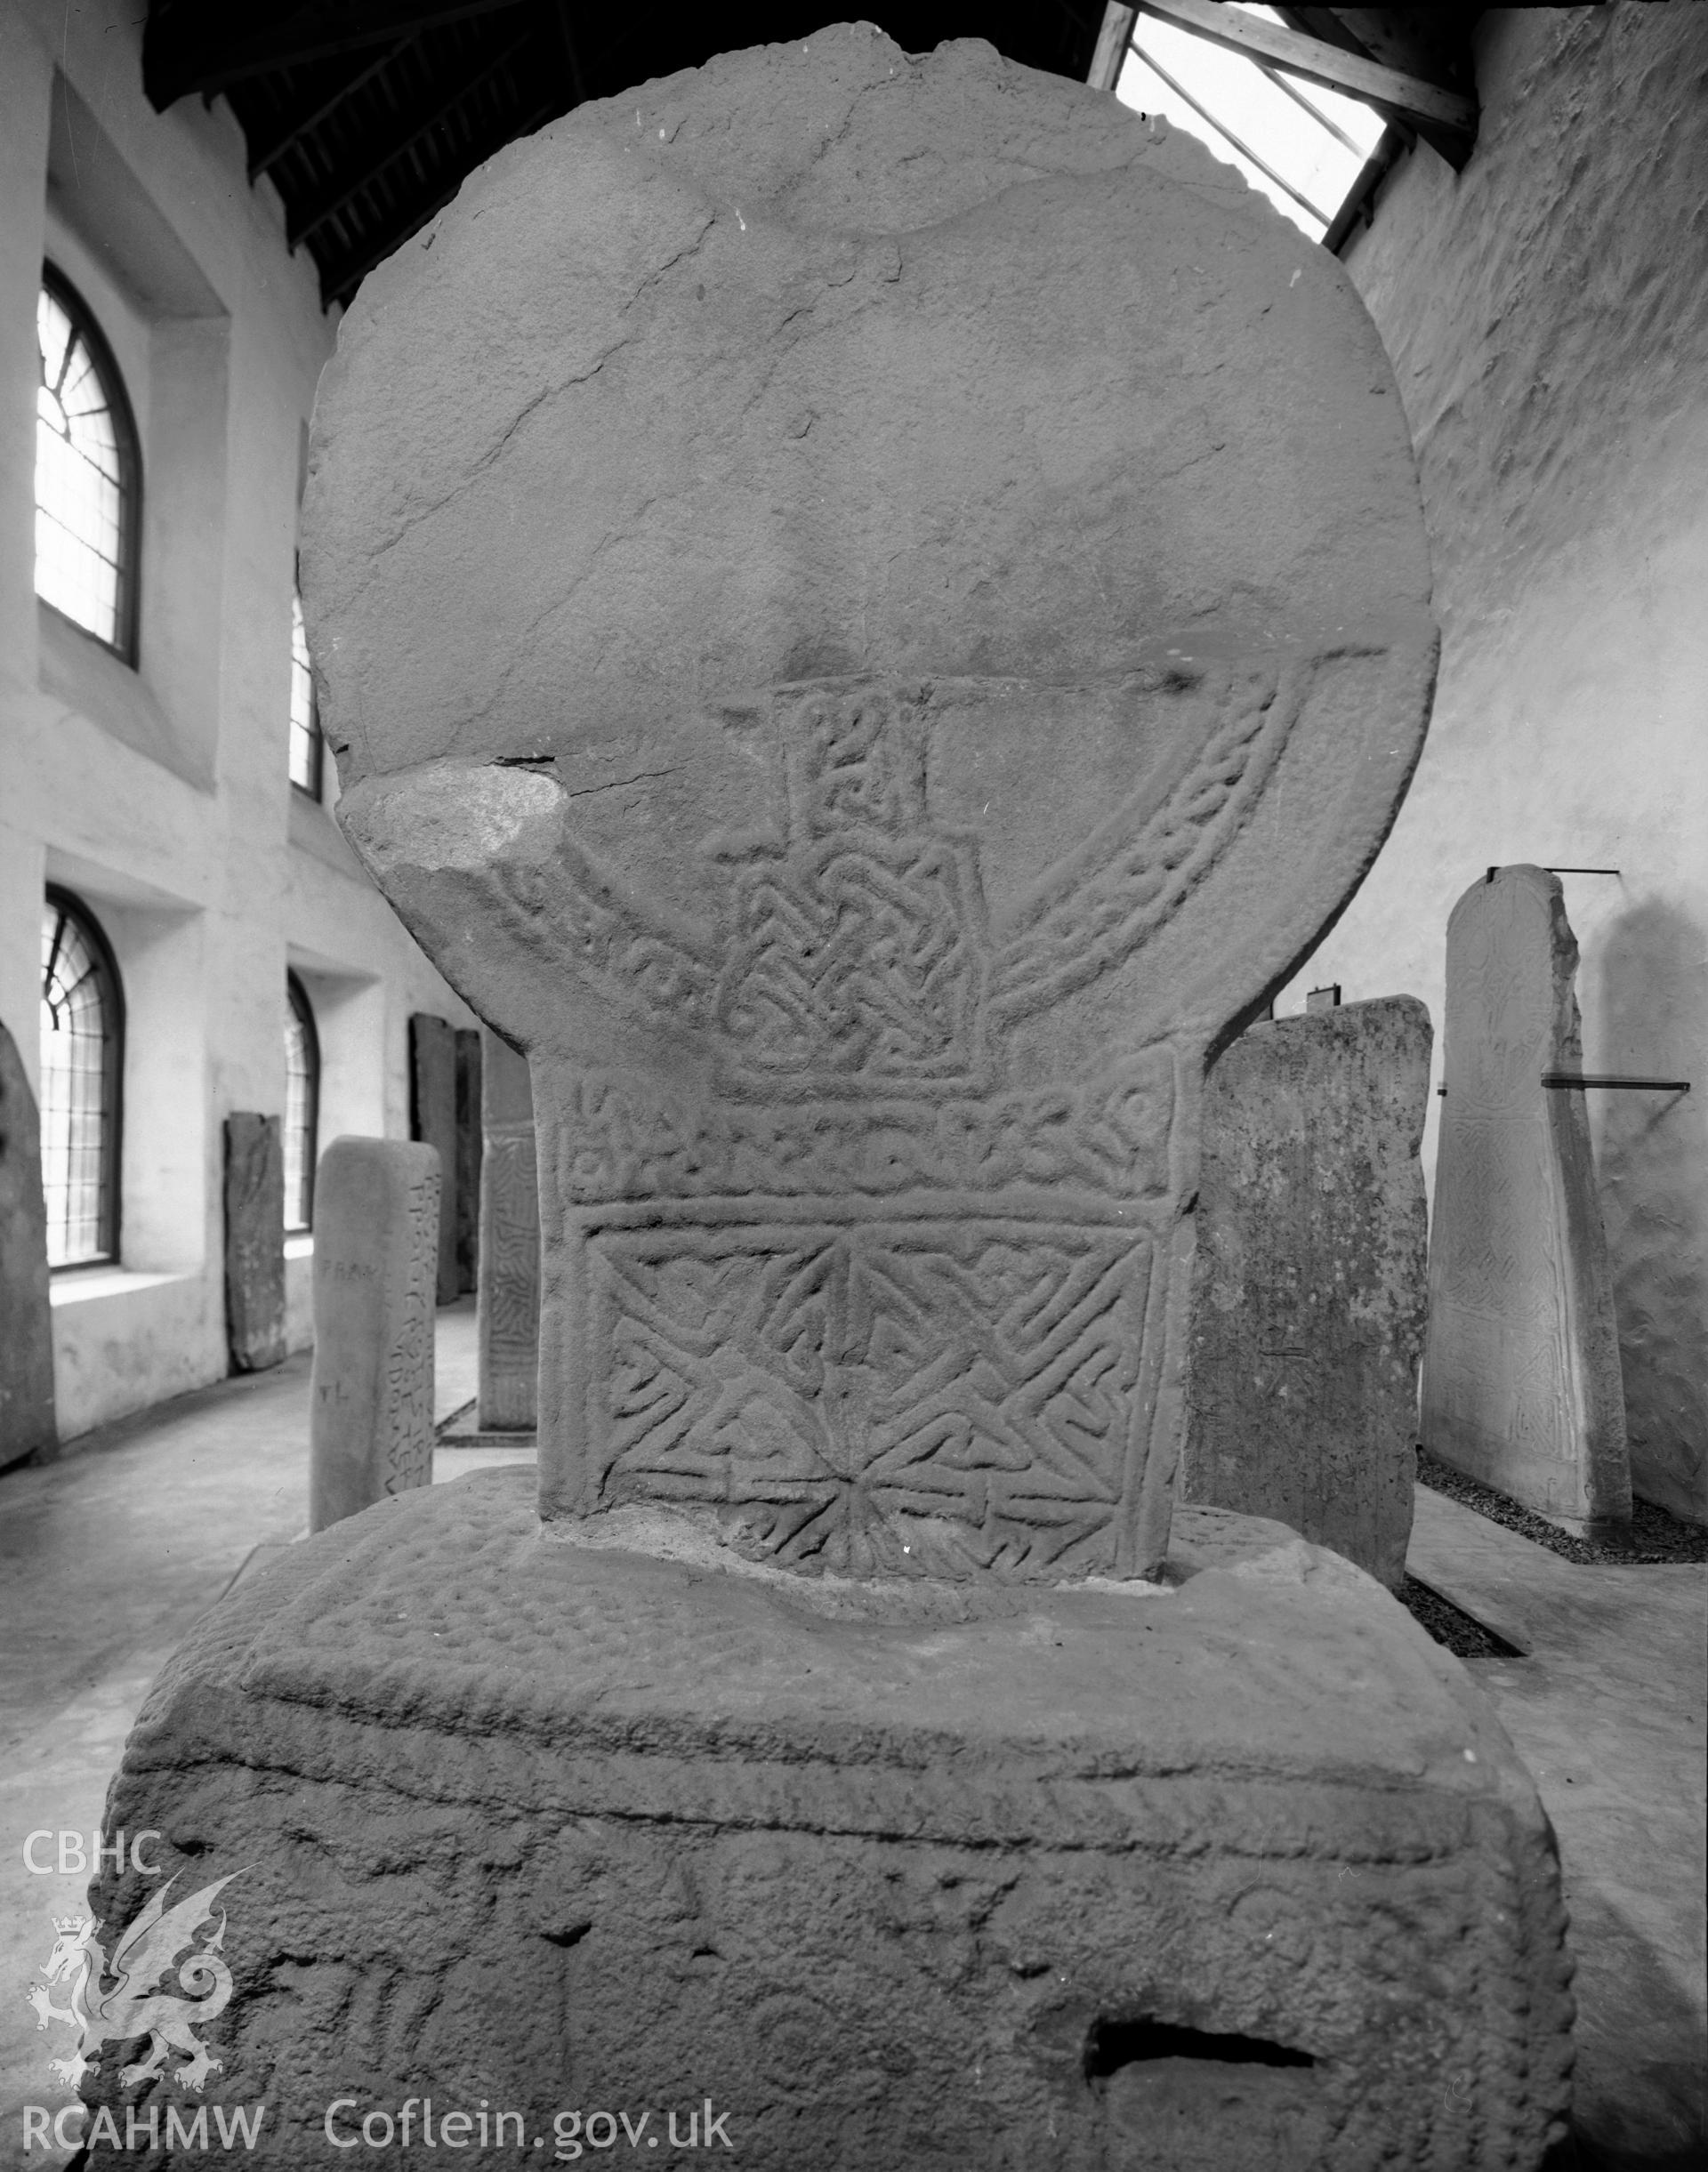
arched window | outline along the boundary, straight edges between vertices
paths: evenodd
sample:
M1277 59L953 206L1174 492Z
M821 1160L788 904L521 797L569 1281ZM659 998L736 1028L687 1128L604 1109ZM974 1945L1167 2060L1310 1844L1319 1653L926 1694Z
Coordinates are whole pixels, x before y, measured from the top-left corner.
M318 721L311 671L300 594L293 590L292 665L290 711L289 766L290 782L316 800L320 799L322 777L322 738Z
M318 1109L320 1063L317 1030L306 993L294 973L287 973L287 1004L285 1025L286 1088L283 1145L285 1204L285 1226L287 1232L302 1232L311 1227L313 1185L317 1155Z
M40 379L37 398L35 585L37 596L130 662L134 662L141 480L138 439L122 382L108 345L82 301L54 267L44 264L37 310Z
M41 1139L49 1265L55 1267L116 1260L118 1253L118 1187L124 1026L122 990L110 947L91 913L68 891L49 887L43 923L43 986L41 1018Z

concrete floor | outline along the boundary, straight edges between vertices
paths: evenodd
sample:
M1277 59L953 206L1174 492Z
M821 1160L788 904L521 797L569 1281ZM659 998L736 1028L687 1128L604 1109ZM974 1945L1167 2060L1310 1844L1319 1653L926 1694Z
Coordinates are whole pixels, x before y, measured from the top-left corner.
M1584 1567L1568 1563L1444 1498L1420 1491L1411 1568L1527 1653L1524 1660L1471 1662L1533 1771L1559 1834L1579 1970L1578 2172L1682 2172L1704 2164L1704 1710L1707 1693L1708 1567ZM0 2167L61 2167L68 2152L23 2152L23 2106L66 2102L44 2065L66 2032L38 2033L23 1996L53 1943L50 1918L82 1909L85 1874L30 1876L22 1852L32 1830L89 1833L100 1824L106 1782L149 1682L199 1613L217 1597L257 1545L290 1542L305 1526L309 1360L298 1357L274 1372L222 1384L88 1438L58 1464L0 1476L1 1617L9 1663L0 1679ZM439 1315L436 1412L442 1419L468 1401L475 1388L472 1299ZM517 1454L487 1448L439 1456L439 1478Z

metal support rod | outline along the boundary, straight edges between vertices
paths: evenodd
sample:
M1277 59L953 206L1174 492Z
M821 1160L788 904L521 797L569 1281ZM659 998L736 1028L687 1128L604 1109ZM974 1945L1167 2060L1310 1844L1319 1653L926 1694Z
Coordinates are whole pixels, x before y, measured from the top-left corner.
M1559 1089L1586 1088L1653 1090L1684 1093L1690 1091L1690 1082L1616 1074L1575 1074L1561 1073L1543 1073L1540 1082L1544 1088Z
M1544 871L1559 874L1570 873L1585 875L1618 876L1622 871L1615 868L1579 867L1567 867L1550 866Z

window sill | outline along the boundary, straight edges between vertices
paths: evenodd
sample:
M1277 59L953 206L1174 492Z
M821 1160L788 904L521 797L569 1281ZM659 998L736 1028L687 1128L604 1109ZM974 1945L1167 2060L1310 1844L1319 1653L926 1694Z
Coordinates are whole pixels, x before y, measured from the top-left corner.
M101 1266L54 1271L50 1281L50 1304L54 1308L122 1295L129 1295L162 1285L195 1282L197 1276L167 1272L138 1272L117 1267Z
M181 743L181 736L142 675L106 644L43 599L36 598L39 690L90 720L115 738L201 792L211 792L214 787L213 764L203 750Z

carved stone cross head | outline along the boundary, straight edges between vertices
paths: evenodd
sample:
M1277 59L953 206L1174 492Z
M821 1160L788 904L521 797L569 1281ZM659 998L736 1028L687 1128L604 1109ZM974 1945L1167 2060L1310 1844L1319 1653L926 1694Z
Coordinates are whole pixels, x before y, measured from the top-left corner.
M532 1062L544 1253L540 1412L542 1514L584 1517L630 1501L675 1505L746 1552L808 1572L1047 1580L1154 1573L1166 1549L1204 1065L1307 954L1379 849L1421 746L1434 664L1425 545L1405 421L1374 333L1339 267L1196 147L1087 89L1012 66L972 40L911 59L867 26L840 26L584 107L494 160L362 290L317 404L304 580L346 833L450 982Z

